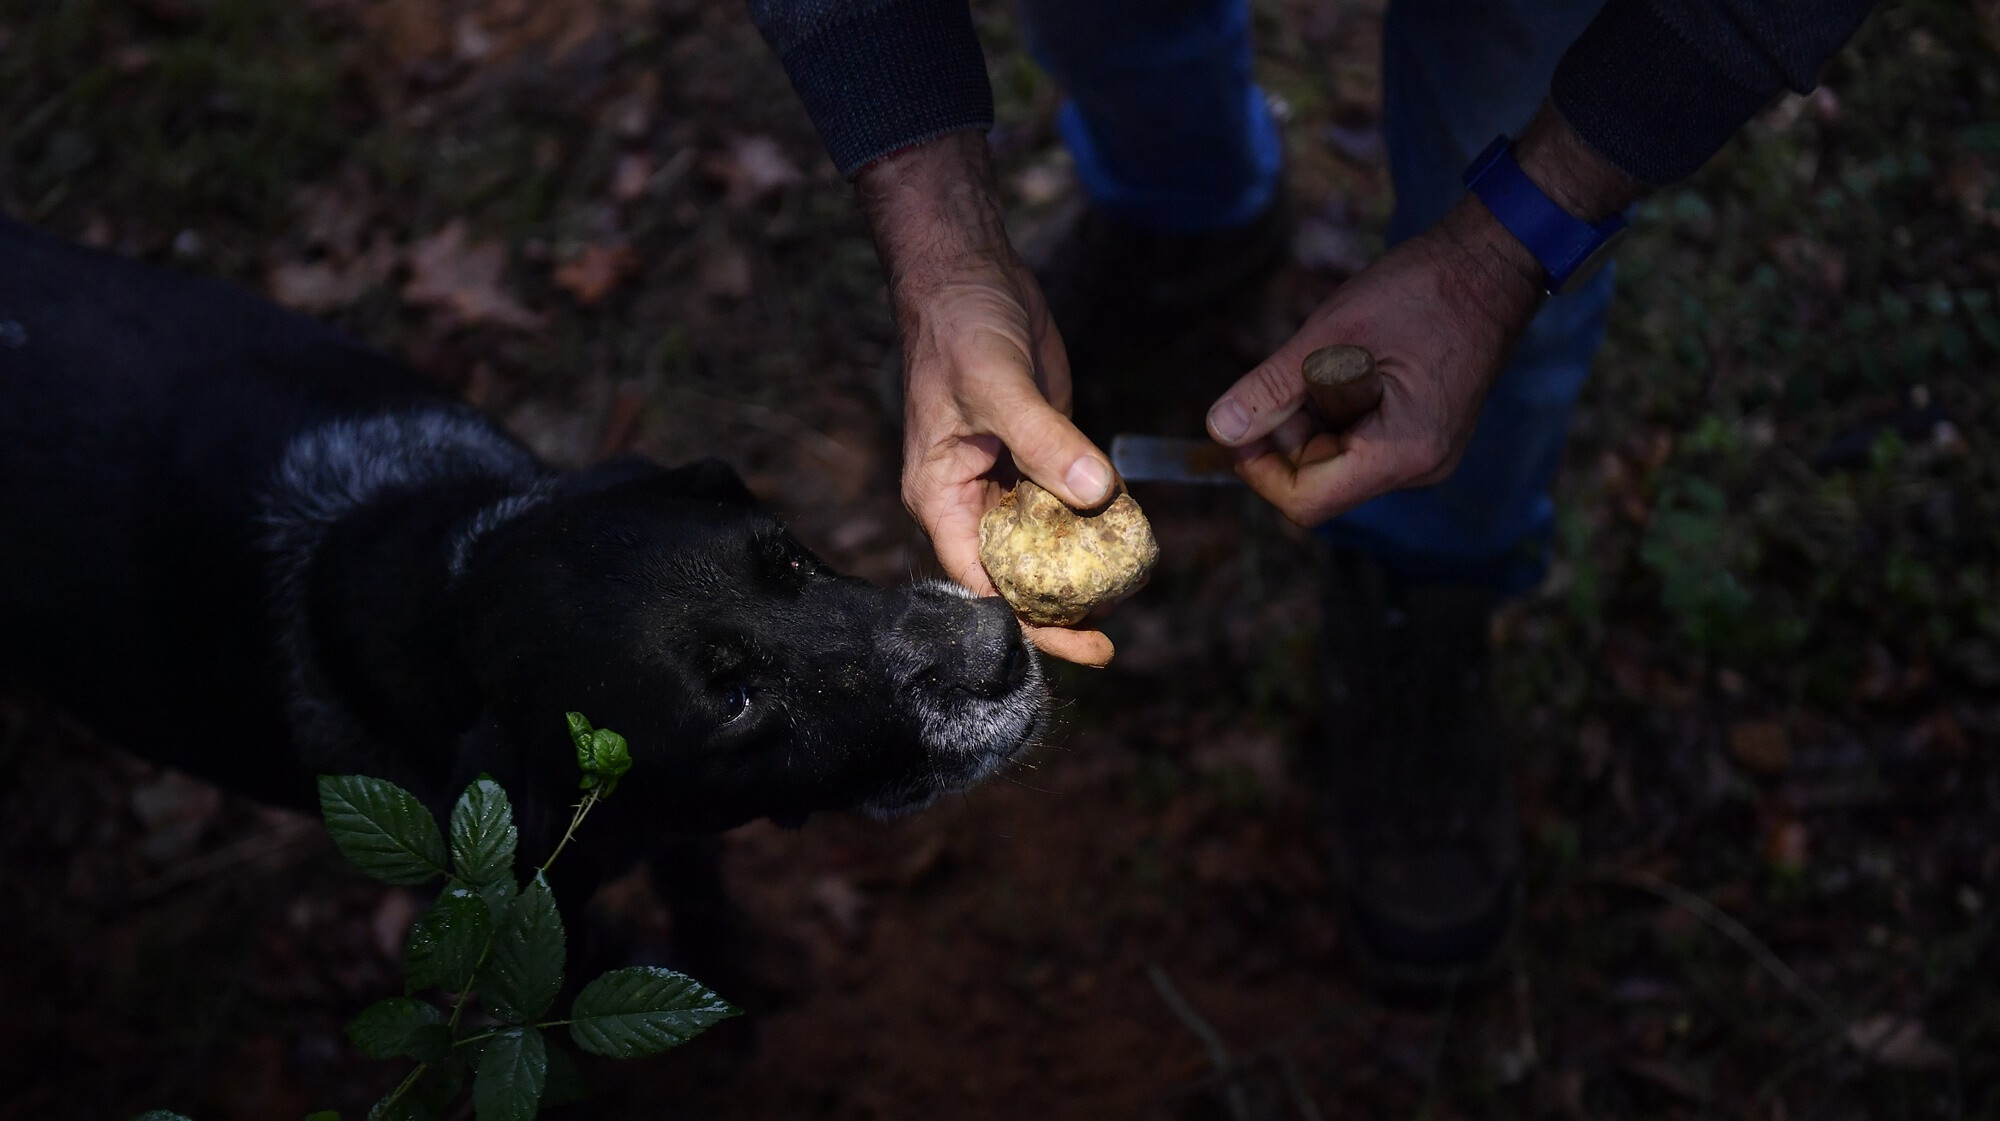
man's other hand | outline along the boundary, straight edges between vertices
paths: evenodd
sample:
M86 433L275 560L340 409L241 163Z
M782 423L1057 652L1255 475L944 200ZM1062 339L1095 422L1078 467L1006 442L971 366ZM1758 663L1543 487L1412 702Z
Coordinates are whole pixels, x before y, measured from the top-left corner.
M1242 378L1209 409L1210 436L1238 451L1237 471L1255 490L1299 526L1314 526L1391 490L1433 484L1449 476L1471 438L1485 394L1516 339L1540 307L1546 275L1538 260L1469 193L1433 227L1395 247L1336 291L1279 351ZM1523 170L1548 196L1576 216L1592 221L1616 212L1638 197L1641 188L1583 143L1554 110L1546 105L1514 149ZM1381 404L1349 429L1331 431L1308 409L1302 362L1313 350L1336 343L1362 346L1374 354L1384 382Z

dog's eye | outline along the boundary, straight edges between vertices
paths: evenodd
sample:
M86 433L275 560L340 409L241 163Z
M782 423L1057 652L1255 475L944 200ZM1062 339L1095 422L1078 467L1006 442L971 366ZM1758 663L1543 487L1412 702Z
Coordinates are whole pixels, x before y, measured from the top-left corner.
M731 687L725 699L726 721L733 721L744 715L750 707L751 695L749 689L740 683Z

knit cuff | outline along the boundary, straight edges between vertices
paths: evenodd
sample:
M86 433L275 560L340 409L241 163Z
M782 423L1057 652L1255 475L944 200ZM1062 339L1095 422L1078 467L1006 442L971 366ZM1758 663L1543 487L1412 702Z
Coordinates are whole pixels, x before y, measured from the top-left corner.
M1610 0L1561 59L1552 81L1551 98L1560 114L1590 146L1635 179L1649 186L1662 186L1688 177L1709 160L1782 87L1746 88L1735 81L1663 19L1646 0Z
M830 26L783 54L782 63L840 174L850 178L881 157L949 132L992 128L995 110L984 60L966 0L899 0Z

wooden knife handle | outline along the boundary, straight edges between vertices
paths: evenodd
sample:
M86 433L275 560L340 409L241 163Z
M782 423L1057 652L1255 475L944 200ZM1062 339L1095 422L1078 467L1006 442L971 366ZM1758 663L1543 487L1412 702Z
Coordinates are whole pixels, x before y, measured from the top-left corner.
M1315 350L1303 360L1302 371L1312 405L1322 421L1333 431L1341 431L1351 427L1376 408L1383 394L1383 383L1372 354L1363 347L1337 344Z

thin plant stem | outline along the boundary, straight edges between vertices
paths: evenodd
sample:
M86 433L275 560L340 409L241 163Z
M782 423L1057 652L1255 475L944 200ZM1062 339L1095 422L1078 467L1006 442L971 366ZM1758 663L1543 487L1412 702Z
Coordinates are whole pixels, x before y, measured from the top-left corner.
M1224 1078L1223 1087L1224 1102L1232 1118L1242 1121L1249 1116L1247 1100L1240 1079L1240 1072L1219 1033L1197 1012L1158 964L1148 964L1147 976L1168 1008L1201 1043L1215 1071Z
M588 792L575 809L571 822L554 850L537 871L544 874L569 842L589 811L601 797L601 788L595 788Z
M479 971L490 954L493 940L490 934L472 972L472 976L463 990L459 991L448 1025L449 1032L455 1036L456 1030L471 993L477 982Z
M1605 868L1593 873L1595 878L1647 891L1690 913L1735 943L1823 1022L1837 1027L1842 1021L1832 1003L1805 981L1746 927L1698 894L1642 869Z
M419 1063L406 1077L380 1104L377 1108L380 1112L386 1115L389 1109L393 1105L413 1087L415 1083L428 1067L429 1063Z
M453 1040L452 1046L456 1047L482 1041L514 1029L519 1025L509 1025L504 1027L497 1028L478 1034ZM548 1029L567 1025L573 1022L567 1019L560 1020L539 1022L532 1025L538 1029Z

